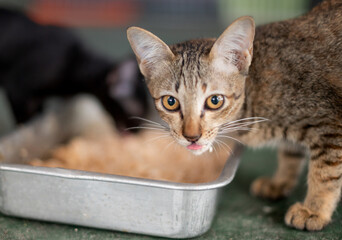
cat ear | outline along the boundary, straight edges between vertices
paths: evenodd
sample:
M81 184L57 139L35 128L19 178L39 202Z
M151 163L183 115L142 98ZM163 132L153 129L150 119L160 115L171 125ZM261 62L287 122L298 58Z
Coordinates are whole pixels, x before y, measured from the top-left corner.
M135 54L141 71L143 75L148 77L152 74L154 70L161 66L163 66L159 64L165 63L165 61L171 61L174 57L174 55L168 46L160 39L156 36L149 32L141 28L135 27L130 27L127 31L127 36L131 46Z
M215 68L221 71L232 71L247 72L252 60L253 48L253 43L255 31L255 24L253 18L247 16L239 18L232 23L222 34L216 41L213 46L210 52L210 57Z

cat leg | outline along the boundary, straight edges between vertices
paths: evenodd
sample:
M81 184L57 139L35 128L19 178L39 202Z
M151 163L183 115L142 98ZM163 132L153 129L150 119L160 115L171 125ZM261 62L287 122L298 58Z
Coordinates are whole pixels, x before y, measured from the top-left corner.
M253 183L251 187L251 192L256 196L260 197L274 200L282 198L288 196L291 191L297 183L306 155L305 148L296 145L292 143L283 143L279 146L278 153L278 165L277 169L275 173L272 178L263 177L256 179Z
M321 229L330 222L333 213L340 198L342 183L342 156L340 151L340 156L332 156L327 154L327 150L322 148L311 156L311 160L309 164L308 181L308 191L304 203L296 203L290 207L285 217L285 221L287 225L300 229L304 229L312 231ZM330 145L333 147L342 149L337 145Z

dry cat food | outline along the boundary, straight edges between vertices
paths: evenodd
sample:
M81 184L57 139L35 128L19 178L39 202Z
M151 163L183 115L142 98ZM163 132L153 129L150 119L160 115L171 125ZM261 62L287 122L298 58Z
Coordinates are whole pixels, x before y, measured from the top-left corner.
M77 137L73 139L65 145L62 145L51 151L50 157L44 160L38 159L33 159L30 164L36 166L55 167L62 168L83 170L111 174L168 181L190 183L197 183L213 181L219 176L228 157L229 154L227 146L215 146L215 150L211 153L206 153L199 156L195 156L183 147L179 146L172 138L162 136L150 131L145 131L136 135L120 136L114 133L98 138Z

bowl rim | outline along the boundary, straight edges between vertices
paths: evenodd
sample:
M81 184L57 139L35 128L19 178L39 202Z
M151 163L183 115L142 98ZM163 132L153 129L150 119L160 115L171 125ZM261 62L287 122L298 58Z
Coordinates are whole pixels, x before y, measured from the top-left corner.
M240 157L243 150L243 145L237 144L228 159L219 177L214 181L202 183L181 183L161 180L157 180L133 177L110 174L92 172L80 170L76 170L61 168L44 167L25 165L26 164L0 163L0 174L4 171L14 172L28 174L41 175L76 180L107 182L123 184L136 185L174 190L197 191L215 189L223 187L229 184L233 180L240 161Z

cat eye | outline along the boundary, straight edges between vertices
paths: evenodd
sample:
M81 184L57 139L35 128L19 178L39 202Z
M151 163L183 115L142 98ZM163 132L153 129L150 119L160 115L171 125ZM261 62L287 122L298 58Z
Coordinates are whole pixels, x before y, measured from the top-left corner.
M170 111L174 111L178 110L180 106L179 101L175 98L171 96L167 95L162 97L162 104L164 108Z
M224 101L224 96L222 95L211 95L213 96L208 97L205 104L206 108L213 110L217 110L218 109L223 105Z

